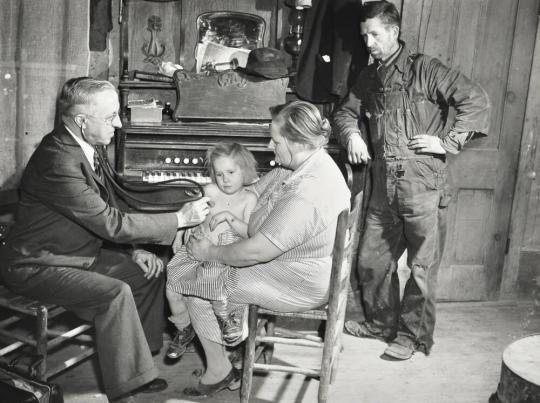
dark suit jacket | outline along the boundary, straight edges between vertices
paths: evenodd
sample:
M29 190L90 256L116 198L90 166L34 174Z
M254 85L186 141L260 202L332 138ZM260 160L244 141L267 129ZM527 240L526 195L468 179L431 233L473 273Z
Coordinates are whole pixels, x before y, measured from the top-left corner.
M31 157L25 170L20 187L20 198L15 224L8 237L6 247L2 249L0 260L3 269L9 266L24 264L86 268L92 264L100 249L104 240L122 244L127 243L171 244L176 233L177 219L174 213L154 214L132 214L121 212L107 203L108 195L104 185L92 169L81 148L62 123L52 132L44 137L42 141Z

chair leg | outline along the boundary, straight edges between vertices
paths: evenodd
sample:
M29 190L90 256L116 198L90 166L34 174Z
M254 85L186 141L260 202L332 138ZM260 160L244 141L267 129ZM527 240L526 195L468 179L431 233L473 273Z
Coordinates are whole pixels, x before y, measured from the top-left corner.
M249 403L249 399L251 391L253 374L253 370L255 358L257 327L258 307L255 305L250 305L249 309L248 322L249 332L245 347L243 367L242 383L240 396L241 398L241 403Z
M36 373L34 375L37 379L46 380L47 343L48 314L48 309L44 306L39 306L37 311L36 322L36 350L38 358L36 364L37 370L32 365L32 370L36 370Z
M264 348L263 353L264 363L267 364L271 364L273 356L274 349L274 345L273 343L271 344L267 344ZM266 328L266 335L269 336L274 336L275 334L275 330L274 332L276 321L276 317L274 316L270 316L267 321Z

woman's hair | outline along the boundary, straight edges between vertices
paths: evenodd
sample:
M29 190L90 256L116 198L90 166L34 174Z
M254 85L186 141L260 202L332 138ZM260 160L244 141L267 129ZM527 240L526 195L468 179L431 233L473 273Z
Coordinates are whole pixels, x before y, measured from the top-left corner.
M218 143L207 151L205 163L209 172L213 182L216 182L214 167L214 162L217 158L224 157L232 158L240 168L244 177L244 185L248 185L254 182L258 178L257 171L257 162L252 153L242 145L238 143Z
M368 19L375 18L379 18L384 24L389 25L394 25L400 27L401 20L400 15L397 9L393 3L386 1L372 1L364 3L360 10L360 22L364 22Z
M111 90L116 92L116 87L108 81L94 79L90 77L76 77L66 81L61 90L58 101L58 107L62 116L69 116L73 108L79 105L88 105L92 103L92 97L97 93L107 90Z
M273 121L280 125L281 130L281 134L289 140L298 143L305 144L313 148L318 148L327 144L331 132L331 128L328 119L322 117L318 108L309 102L296 100L284 105L280 105L270 108Z

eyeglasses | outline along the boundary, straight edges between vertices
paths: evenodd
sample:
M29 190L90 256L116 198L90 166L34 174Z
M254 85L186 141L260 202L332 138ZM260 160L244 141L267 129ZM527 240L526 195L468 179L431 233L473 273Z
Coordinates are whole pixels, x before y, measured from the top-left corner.
M97 116L88 114L84 114L85 116L103 120L106 124L112 125L112 124L119 116L117 112L116 112L112 114L112 115L104 117Z

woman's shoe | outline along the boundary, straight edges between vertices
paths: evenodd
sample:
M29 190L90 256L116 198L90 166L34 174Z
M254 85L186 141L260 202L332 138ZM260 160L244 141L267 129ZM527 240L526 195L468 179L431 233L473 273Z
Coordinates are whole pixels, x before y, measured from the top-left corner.
M241 380L240 373L237 369L233 367L227 376L222 380L214 384L202 384L200 381L197 386L185 388L183 392L186 396L193 398L205 398L209 397L218 392L227 388L231 390L237 390L241 385Z
M172 360L179 360L186 351L187 347L192 340L195 336L195 332L191 324L182 329L177 331L166 352L167 357Z

